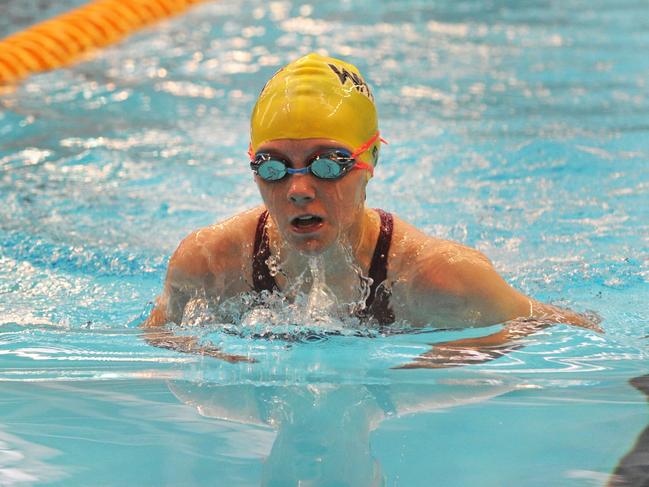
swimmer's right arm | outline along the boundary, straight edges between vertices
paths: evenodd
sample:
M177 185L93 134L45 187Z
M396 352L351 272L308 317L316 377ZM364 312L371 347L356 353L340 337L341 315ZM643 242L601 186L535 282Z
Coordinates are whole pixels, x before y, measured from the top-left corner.
M181 324L184 309L190 298L192 290L200 289L202 285L200 276L205 275L207 268L200 248L196 243L195 232L182 241L171 257L169 262L162 294L156 300L154 308L142 326L145 329L163 326L168 323Z
M179 324L182 320L182 311L189 300L188 296L175 290L170 282L169 276L167 278L164 287L163 293L156 299L154 307L147 319L141 326L146 329L160 327L168 323L174 323Z
M181 324L185 307L189 301L192 293L204 287L204 279L200 277L203 273L198 271L203 271L207 269L200 250L192 247L190 238L186 238L180 245L170 260L162 294L157 299L154 307L149 316L141 326L144 330L144 338L150 345L179 352L209 356L229 362L254 362L255 360L244 356L228 354L213 346L201 344L195 336L185 335L178 335L164 325L172 323Z
M178 335L164 325L171 323L181 324L182 319L182 310L189 299L186 295L173 291L173 286L165 286L165 291L158 299L154 308L148 318L142 325L144 332L144 339L153 346L183 353L208 356L232 363L241 362L255 362L255 360L246 356L229 354L222 351L218 348L211 345L201 344L195 336L187 335Z

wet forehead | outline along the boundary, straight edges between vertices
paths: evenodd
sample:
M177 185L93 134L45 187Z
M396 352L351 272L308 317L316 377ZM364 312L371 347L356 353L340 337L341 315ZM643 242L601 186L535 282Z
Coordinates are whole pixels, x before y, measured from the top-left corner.
M331 139L319 138L312 138L310 139L280 139L267 142L260 145L256 152L270 152L274 154L280 155L292 161L298 162L308 159L316 153L324 149L338 148L342 148L352 151L346 144Z

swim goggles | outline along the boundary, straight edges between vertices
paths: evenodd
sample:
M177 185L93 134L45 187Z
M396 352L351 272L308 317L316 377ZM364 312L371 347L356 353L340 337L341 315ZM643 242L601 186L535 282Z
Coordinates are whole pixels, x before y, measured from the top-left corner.
M251 168L255 174L259 176L266 181L280 181L288 175L297 174L305 174L310 173L320 179L334 180L342 177L353 169L366 169L373 173L373 166L356 160L352 156L351 152L341 149L336 149L323 152L310 159L305 167L300 169L295 169L291 167L287 161L267 153L257 153L254 159L250 163Z
M336 149L326 150L316 155L309 160L304 168L298 169L292 168L289 162L270 153L260 152L253 154L249 151L251 159L250 166L254 173L266 181L272 182L279 181L292 174L305 174L310 173L319 179L332 180L341 178L350 171L356 169L364 169L369 171L373 176L374 166L356 159L356 157L368 149L380 137L378 133L352 153L345 149Z

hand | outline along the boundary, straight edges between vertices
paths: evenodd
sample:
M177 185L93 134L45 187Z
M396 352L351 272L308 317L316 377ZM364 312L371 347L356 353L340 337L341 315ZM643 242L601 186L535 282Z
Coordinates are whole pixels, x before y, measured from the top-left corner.
M600 316L594 312L579 313L552 305L541 303L537 301L530 301L533 312L532 316L522 320L515 320L511 322L512 333L520 327L524 333L527 327L535 327L549 323L564 324L568 324L587 329L600 333L605 333L604 329L600 325L602 320Z
M172 332L168 330L157 330L149 329L145 334L145 338L148 343L154 346L179 352L213 357L231 363L245 362L252 363L257 361L253 358L244 356L225 353L218 348L211 345L201 345L195 336L181 335L176 335Z

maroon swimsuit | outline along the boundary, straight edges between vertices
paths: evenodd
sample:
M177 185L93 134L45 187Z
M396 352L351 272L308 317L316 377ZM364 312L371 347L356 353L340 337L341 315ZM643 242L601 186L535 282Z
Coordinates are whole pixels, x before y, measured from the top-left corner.
M381 221L379 234L370 266L368 277L372 279L370 291L365 303L365 309L359 314L360 318L368 319L372 318L382 325L386 325L394 322L394 314L389 303L391 292L385 285L387 274L388 256L393 230L393 218L391 214L377 208ZM263 211L258 220L255 237L252 266L253 286L256 292L280 290L266 263L271 255L266 227L269 212Z

